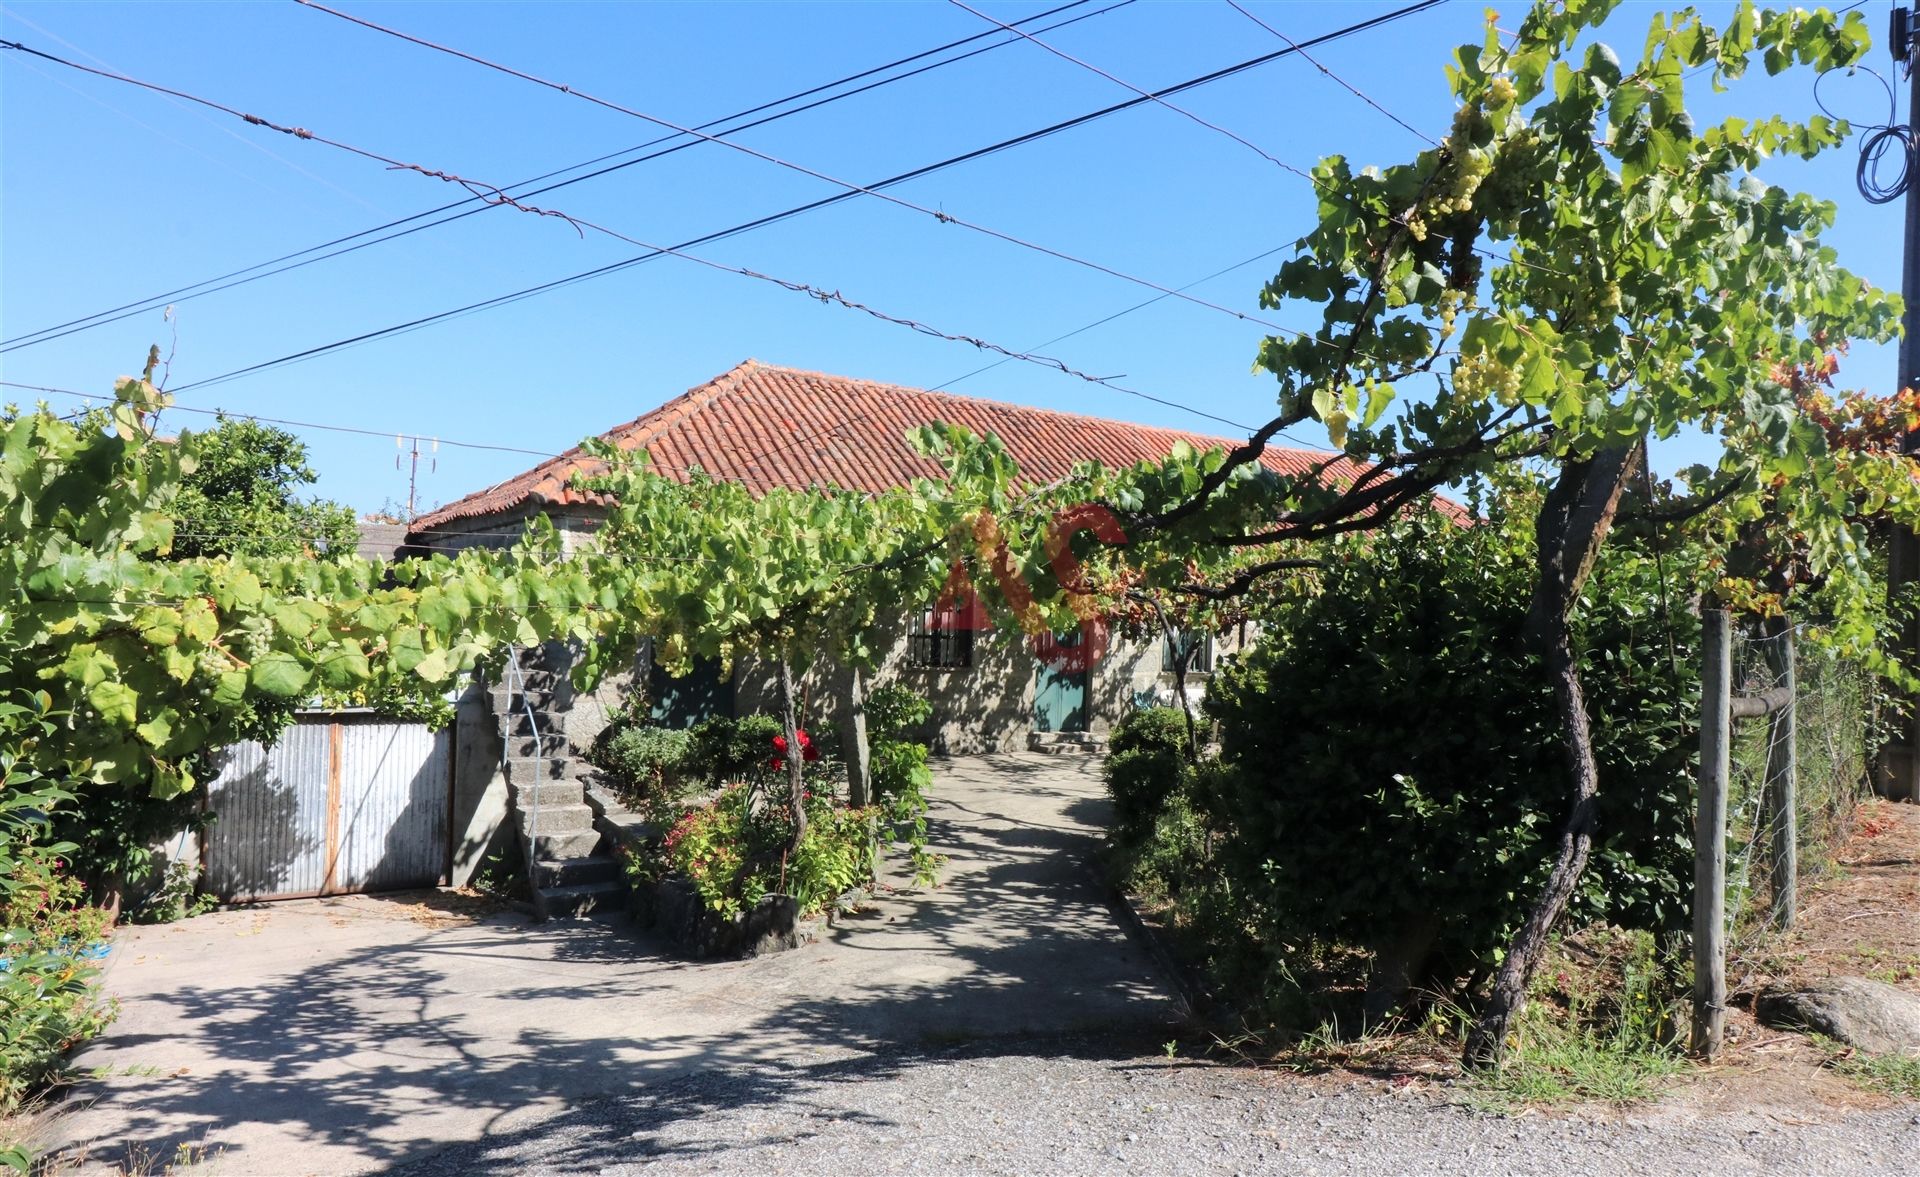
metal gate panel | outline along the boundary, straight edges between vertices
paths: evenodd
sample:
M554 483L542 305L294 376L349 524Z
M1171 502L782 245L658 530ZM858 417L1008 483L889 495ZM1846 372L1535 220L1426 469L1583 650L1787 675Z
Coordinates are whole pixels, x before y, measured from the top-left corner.
M379 890L433 886L445 880L450 807L452 732L431 732L422 725L350 720L339 724L339 809L336 823L338 856L329 890Z
M300 717L269 749L249 740L222 751L206 800L214 818L204 842L208 890L229 902L437 885L446 879L450 848L453 741L451 731L431 732L423 724L390 722L370 714L332 713Z
M207 886L215 894L230 901L316 893L323 886L327 862L327 776L330 750L327 725L296 724L288 728L270 749L250 740L223 750L216 778L208 786L208 803L214 815L206 843Z

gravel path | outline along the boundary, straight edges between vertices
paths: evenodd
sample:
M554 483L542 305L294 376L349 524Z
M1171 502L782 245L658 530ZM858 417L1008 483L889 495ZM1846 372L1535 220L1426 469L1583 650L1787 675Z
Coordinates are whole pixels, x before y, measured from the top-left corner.
M1707 1116L1679 1105L1619 1115L1494 1117L1447 1104L1442 1092L1410 1088L1397 1093L1139 1054L1139 1048L1085 1040L973 1046L931 1055L872 1056L796 1069L713 1072L660 1084L640 1095L583 1104L549 1122L421 1159L394 1172L416 1177L492 1172L628 1174L640 1172L881 1174L906 1173L1105 1174L1109 1173L1488 1174L1911 1174L1920 1163L1920 1111L1913 1107L1782 1115L1751 1111Z

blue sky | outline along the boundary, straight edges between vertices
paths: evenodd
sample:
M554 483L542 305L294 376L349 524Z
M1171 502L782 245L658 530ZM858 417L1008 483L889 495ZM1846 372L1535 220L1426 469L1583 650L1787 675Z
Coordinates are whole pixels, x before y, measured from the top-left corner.
M181 404L553 452L634 416L747 358L928 388L969 372L994 358L757 282L666 257L597 281L182 395ZM444 183L263 130L175 100L9 53L0 54L0 337L13 337L421 211L464 195ZM288 3L0 3L3 35L61 56L125 72L413 163L503 185L655 138L659 128ZM701 122L991 27L951 4L375 4L341 0L344 9L687 125ZM1173 287L1292 241L1313 224L1313 188L1226 138L1151 105L903 185L900 196ZM173 386L620 260L634 247L504 208L496 210L178 306L173 326L155 312L0 356L0 379L100 392L177 334ZM711 259L823 287L942 330L1026 349L1151 297L1153 292L865 196L701 249ZM1132 92L1023 42L741 134L756 149L856 183L874 180L1130 97ZM1262 328L1170 299L1044 350L1074 366L1216 415L1256 424L1271 414L1272 377L1250 371ZM648 241L680 241L838 191L831 185L708 143L551 194L543 202ZM1185 93L1177 101L1302 169L1336 151L1360 164L1401 162L1420 142L1296 57ZM1139 86L1160 87L1269 51L1281 43L1223 2L1135 2L1045 35L1048 42ZM1460 0L1314 52L1324 65L1436 137L1452 114L1441 67L1455 44L1479 40L1482 5ZM1899 206L1873 207L1854 194L1851 153L1772 165L1768 178L1839 202L1841 258L1878 285L1898 286ZM1223 426L1034 366L1010 362L954 387L971 395L1213 432ZM406 498L393 439L301 430L323 475L320 491L368 511ZM423 508L514 475L534 457L443 446L420 484ZM1390 5L1245 0L1265 22L1300 40L1382 12ZM1702 98L1699 115L1812 111L1811 78L1801 73ZM1277 257L1205 282L1194 294L1250 313ZM1871 79L1834 77L1822 90L1836 113L1879 122L1886 100ZM1848 361L1842 380L1887 391L1894 376L1890 349L1867 349ZM1605 32L1630 60L1657 5L1627 2ZM1020 20L1051 5L976 3L1001 20ZM1704 442L1664 447L1663 465L1704 458ZM1886 4L1865 6L1877 36Z

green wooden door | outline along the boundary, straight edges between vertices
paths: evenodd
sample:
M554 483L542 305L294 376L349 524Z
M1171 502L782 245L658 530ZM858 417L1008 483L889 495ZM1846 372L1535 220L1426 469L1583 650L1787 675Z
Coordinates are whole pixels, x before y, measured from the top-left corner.
M1088 672L1066 673L1044 662L1037 668L1034 695L1034 722L1036 730L1052 732L1083 732L1089 729ZM1060 636L1060 645L1069 647L1077 646L1081 639L1079 630Z

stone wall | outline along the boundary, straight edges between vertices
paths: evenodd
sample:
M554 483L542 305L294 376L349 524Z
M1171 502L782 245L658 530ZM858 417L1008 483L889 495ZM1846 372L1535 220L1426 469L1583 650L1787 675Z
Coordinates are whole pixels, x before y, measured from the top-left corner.
M905 622L886 633L887 653L868 679L868 690L898 682L927 697L934 706L926 737L937 754L970 755L1026 749L1033 724L1034 689L1039 663L1023 636L1002 629L977 635L972 666L956 670L913 666L908 657ZM1121 718L1142 703L1175 704L1172 673L1162 670L1162 640L1155 638L1132 640L1114 634L1106 653L1089 675L1089 733L1104 737ZM777 666L763 658L742 658L735 666L735 697L738 714L760 711L779 713ZM847 694L848 676L840 666L816 665L798 680L809 714L837 721ZM1238 632L1215 637L1216 660L1242 647ZM1189 697L1196 707L1204 696L1205 675L1189 674Z

